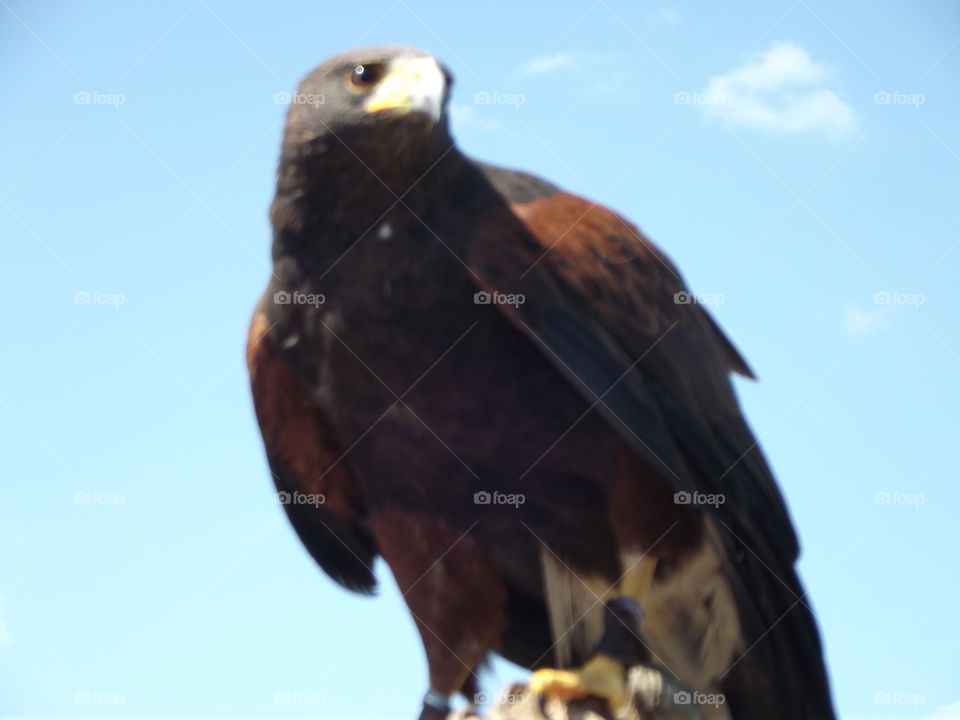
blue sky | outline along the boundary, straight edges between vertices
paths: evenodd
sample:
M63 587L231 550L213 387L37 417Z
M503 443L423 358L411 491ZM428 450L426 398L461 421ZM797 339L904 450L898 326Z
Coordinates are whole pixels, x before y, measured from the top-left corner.
M269 273L269 205L285 107L282 101L308 70L335 52L360 45L402 42L430 49L458 76L452 106L455 134L466 151L484 160L526 169L620 210L667 249L757 370L761 383L739 383L743 404L776 470L803 540L802 572L822 626L839 710L843 718L960 718L958 595L960 475L960 325L954 316L960 265L960 7L950 2L825 2L818 0L718 3L594 1L453 3L377 0L363 4L299 2L242 5L219 0L47 3L0 0L0 152L0 260L7 331L0 361L0 474L0 713L4 717L234 716L403 719L414 718L427 680L418 638L384 566L380 597L362 600L339 589L311 564L275 503L248 395L242 349L248 317ZM491 691L523 673L499 664L487 682Z

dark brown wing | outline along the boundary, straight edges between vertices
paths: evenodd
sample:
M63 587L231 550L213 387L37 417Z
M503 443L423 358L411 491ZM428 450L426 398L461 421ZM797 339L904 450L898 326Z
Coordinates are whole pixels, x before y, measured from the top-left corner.
M250 326L246 354L255 409L278 495L297 534L314 559L336 582L353 591L371 593L377 585L371 569L377 551L373 538L364 523L363 503L344 463L339 463L342 452L329 424L311 399L310 392L283 361L265 313L258 307Z
M523 303L497 304L577 388L635 449L660 466L679 491L722 494L726 502L708 510L723 537L748 647L755 643L722 681L729 694L736 694L742 717L833 718L818 633L793 567L799 546L783 498L742 415L729 376L732 370L751 377L749 367L702 306L691 300L676 267L633 226L609 210L519 174L484 168L484 174L511 204L490 213L471 241L468 263L487 291L523 296Z

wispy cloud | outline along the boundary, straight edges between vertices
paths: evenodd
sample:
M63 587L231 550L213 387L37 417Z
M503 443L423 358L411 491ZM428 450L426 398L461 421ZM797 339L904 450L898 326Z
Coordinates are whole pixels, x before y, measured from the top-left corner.
M580 52L562 51L554 53L540 55L521 63L517 69L518 74L525 76L531 76L542 75L562 71L580 70L590 61L590 57Z
M858 339L877 332L887 327L887 318L881 310L866 310L858 305L852 304L844 307L843 314L843 329L850 336Z
M679 11L674 7L667 6L660 9L657 14L658 19L663 23L669 25L678 25L681 21L681 17Z
M594 94L601 94L613 99L629 97L630 74L617 68L630 66L624 57L609 53L578 50L568 50L537 56L519 64L515 71L518 76L530 78L554 75L580 75L576 87L578 91ZM603 68L603 72L591 72L599 68Z
M704 93L716 101L697 104L702 112L731 126L788 134L821 133L831 137L847 137L857 126L855 111L833 91L823 86L833 73L828 66L811 58L805 50L790 42L781 42L752 57L743 65L711 79Z
M451 103L449 109L454 128L460 130L474 130L484 132L494 132L504 130L505 126L499 118L480 114L473 106L459 103Z
M931 715L926 718L926 720L960 720L960 701L958 701L947 705L941 706Z

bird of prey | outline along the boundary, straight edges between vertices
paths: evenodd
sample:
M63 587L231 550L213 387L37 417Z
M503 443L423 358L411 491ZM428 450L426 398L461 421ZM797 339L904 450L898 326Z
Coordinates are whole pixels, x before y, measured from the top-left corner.
M625 670L642 662L685 687L706 720L830 720L834 717L818 631L795 568L799 545L782 495L738 405L730 374L753 377L747 364L707 311L696 302L670 259L620 214L530 175L466 158L452 138L447 107L453 76L433 55L406 47L380 47L336 55L306 76L289 106L271 212L273 273L251 320L247 356L255 409L278 494L295 531L317 563L338 583L361 594L374 591L372 564L379 555L389 566L422 637L430 676L421 719L442 718L457 692L473 699L478 668L494 653L534 671L530 686L547 698L601 697L618 709L626 702Z

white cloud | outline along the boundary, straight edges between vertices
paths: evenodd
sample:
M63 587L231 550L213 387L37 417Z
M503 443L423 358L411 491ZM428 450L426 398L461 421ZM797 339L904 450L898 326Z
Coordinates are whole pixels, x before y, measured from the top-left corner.
M680 24L681 18L679 11L674 7L664 7L659 10L658 17L663 24L672 25Z
M887 325L887 319L882 311L863 310L860 306L851 304L844 307L843 320L843 328L848 335L855 338L861 338L884 329Z
M564 51L542 55L520 63L515 72L520 76L526 77L567 74L577 74L581 76L577 89L582 92L600 94L617 99L630 97L629 91L631 74L617 69L631 64L625 57L610 53L583 51ZM601 68L603 72L587 72Z
M450 103L449 110L454 129L460 129L475 130L483 132L492 132L504 130L505 126L499 118L480 114L473 105Z
M948 705L942 706L935 711L933 715L928 716L925 720L960 720L960 701L958 701Z
M780 42L751 58L747 63L726 73L711 78L704 92L710 97L718 98L718 102L699 104L701 111L732 126L789 134L822 133L832 137L848 136L857 126L855 111L833 91L822 86L832 74L829 67L812 59L805 50L790 42Z
M521 75L527 76L542 75L560 71L578 70L583 68L588 59L583 53L566 51L541 55L533 58L520 64L517 71Z

